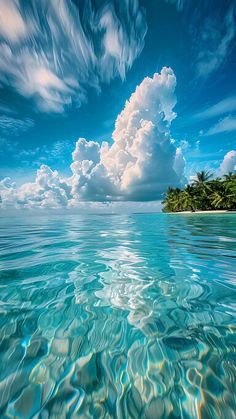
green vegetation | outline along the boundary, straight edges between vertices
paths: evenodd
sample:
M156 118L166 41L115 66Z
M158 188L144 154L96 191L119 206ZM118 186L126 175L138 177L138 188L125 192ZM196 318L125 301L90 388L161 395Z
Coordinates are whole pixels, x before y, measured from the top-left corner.
M203 171L197 173L194 181L183 189L169 187L162 203L164 212L194 211L197 210L231 210L236 209L236 174L230 173L220 178L212 179L213 175L208 172Z

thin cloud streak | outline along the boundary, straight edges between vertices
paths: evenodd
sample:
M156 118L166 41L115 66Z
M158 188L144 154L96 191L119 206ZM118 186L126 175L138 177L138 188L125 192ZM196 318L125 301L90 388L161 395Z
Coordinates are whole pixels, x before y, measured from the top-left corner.
M206 136L210 136L226 132L231 132L236 130L236 116L228 116L219 121L207 131L204 135Z
M218 102L215 104L209 107L204 110L197 113L192 116L192 119L199 121L200 120L204 120L208 119L228 113L236 110L236 96L232 96Z
M164 0L168 3L172 3L171 4L175 5L175 7L176 7L178 11L182 11L184 7L184 5L186 1L187 0Z

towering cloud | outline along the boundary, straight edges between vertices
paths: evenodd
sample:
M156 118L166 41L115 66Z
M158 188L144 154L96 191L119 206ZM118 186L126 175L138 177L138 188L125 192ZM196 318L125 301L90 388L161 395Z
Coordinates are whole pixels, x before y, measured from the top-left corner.
M171 68L163 68L160 74L156 73L152 78L146 77L127 101L124 108L117 118L112 136L113 142L110 146L107 142L99 143L81 138L77 141L75 150L72 154L73 161L71 165L72 176L66 179L60 179L58 172L52 170L47 166L43 166L38 170L35 183L25 184L17 190L7 181L3 182L2 202L5 206L8 201L8 191L10 187L17 205L47 207L72 206L82 201L144 201L160 199L162 194L168 186L179 186L185 181L184 174L184 159L180 148L176 148L170 134L170 128L171 122L176 115L173 110L176 103L175 93L176 79Z
M113 144L109 147L108 143L103 143L100 148L98 143L79 139L76 145L76 150L73 154L74 161L71 167L73 172L72 183L73 190L81 199L85 199L118 200L151 200L160 198L163 191L170 185L179 186L183 179L184 160L180 149L176 149L170 137L169 129L172 119L176 116L173 111L176 101L174 93L176 82L176 78L171 68L163 68L160 74L154 74L153 78L146 77L126 103L124 109L117 118L113 135Z

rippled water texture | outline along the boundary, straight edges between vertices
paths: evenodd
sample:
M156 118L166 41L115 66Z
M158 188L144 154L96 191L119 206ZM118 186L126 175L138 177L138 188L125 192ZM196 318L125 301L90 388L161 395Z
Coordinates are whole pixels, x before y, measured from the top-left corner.
M102 215L14 218L0 219L1 272L0 281L0 418L136 418L235 418L236 406L236 325L235 236L236 216L232 214L220 215Z

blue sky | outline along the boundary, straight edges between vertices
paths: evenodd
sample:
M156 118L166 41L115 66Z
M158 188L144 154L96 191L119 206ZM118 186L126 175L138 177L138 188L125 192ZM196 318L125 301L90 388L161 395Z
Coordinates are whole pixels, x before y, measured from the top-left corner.
M155 73L161 73L163 67L171 68L176 80L173 92L177 100L173 110L177 116L168 120L168 130L169 140L176 149L180 149L185 162L184 175L187 179L198 170L209 169L217 173L226 154L235 150L236 121L236 54L235 1L229 0L189 0L127 0L45 1L37 2L33 0L0 0L0 87L1 91L0 112L0 178L9 177L19 185L26 182L34 182L36 171L43 165L49 166L52 171L57 170L63 178L71 176L71 154L79 137L101 144L104 139L112 146L115 121L125 107L125 102L146 77L152 78ZM158 194L150 190L150 194L128 192L127 199L149 200L158 198ZM97 200L97 192L83 195L83 199ZM229 168L233 167L235 155L231 153ZM114 196L115 192L107 191L104 196ZM135 170L131 176L143 176ZM154 171L153 159L149 164ZM148 168L144 168L146 179ZM78 170L72 174L78 177ZM158 151L156 159L158 165Z

